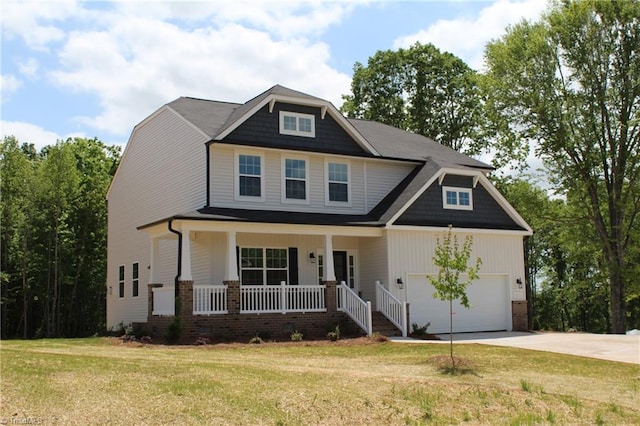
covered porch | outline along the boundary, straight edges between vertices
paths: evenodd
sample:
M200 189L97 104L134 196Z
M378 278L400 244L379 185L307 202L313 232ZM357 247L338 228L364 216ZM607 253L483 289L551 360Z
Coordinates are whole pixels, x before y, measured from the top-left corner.
M147 228L151 241L148 324L161 330L170 322L178 308L187 339L201 335L242 336L253 335L265 331L275 334L297 331L322 335L337 324L353 323L366 334L372 334L371 310L387 307L402 333L406 334L406 304L394 298L380 282L385 270L361 267L382 242L381 227L237 223L220 221L173 220Z

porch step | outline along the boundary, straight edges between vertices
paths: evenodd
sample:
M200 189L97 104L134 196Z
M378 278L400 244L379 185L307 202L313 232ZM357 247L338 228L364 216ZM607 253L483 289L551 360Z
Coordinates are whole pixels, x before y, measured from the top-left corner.
M374 333L378 333L385 336L401 336L402 332L392 323L380 312L374 311L372 314L372 328Z

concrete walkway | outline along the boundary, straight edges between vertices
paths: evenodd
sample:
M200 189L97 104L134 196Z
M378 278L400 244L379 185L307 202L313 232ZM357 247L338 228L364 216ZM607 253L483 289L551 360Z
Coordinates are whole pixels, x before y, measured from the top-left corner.
M464 333L454 334L453 339L455 343L471 343L513 347L534 350L553 352L620 362L640 364L640 335L612 335L581 333L560 333L548 332L540 333L518 332L485 332L483 333ZM449 334L439 335L442 340L422 340L400 337L390 337L391 341L401 343L430 344L449 344Z

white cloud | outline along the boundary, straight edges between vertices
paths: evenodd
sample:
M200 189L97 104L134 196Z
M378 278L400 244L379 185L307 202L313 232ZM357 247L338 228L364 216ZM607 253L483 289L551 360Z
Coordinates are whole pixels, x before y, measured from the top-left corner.
M39 63L35 58L31 57L26 60L18 62L18 69L22 75L28 77L33 78L37 77L39 67Z
M330 100L339 107L341 94L349 91L350 77L329 67L329 50L327 44L310 41L303 37L279 40L269 32L233 24L218 27L182 28L172 23L140 16L127 16L103 13L102 18L109 30L83 30L69 33L65 44L58 54L62 68L51 72L50 76L56 84L73 91L96 95L102 110L96 117L78 117L81 121L103 131L118 135L128 134L134 125L163 104L181 95L229 101L244 102L275 84L281 84Z
M49 43L64 40L64 31L48 21L60 21L80 13L74 1L52 1L48 2L42 1L4 1L2 5L2 12L0 16L0 22L2 29L3 37L11 38L16 37L22 38L28 47L37 50L46 50Z
M48 131L40 127L30 123L13 121L1 121L1 131L3 138L6 136L15 136L20 143L33 143L38 150L47 145L54 145L59 140L66 139L54 132Z
M17 78L13 75L9 74L2 74L0 77L0 92L2 95L0 98L2 102L6 101L10 95L14 93L18 90L23 86L23 82Z
M423 44L432 43L443 51L451 52L465 61L471 68L479 70L483 67L484 46L491 40L498 37L504 33L506 27L524 19L533 20L537 19L546 7L546 2L539 0L526 0L522 1L510 0L500 0L483 9L476 16L446 20L439 20L427 28L416 33L400 37L394 41L394 48L406 48L418 41Z

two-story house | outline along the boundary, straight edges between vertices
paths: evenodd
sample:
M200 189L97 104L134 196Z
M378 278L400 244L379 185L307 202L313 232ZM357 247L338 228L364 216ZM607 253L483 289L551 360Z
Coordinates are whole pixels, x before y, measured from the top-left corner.
M448 304L434 298L427 276L438 272L432 261L437 239L451 225L458 236L473 235L473 256L482 258L481 277L468 288L471 309L456 308L455 332L526 329L523 239L533 231L486 178L492 167L420 136L376 122L345 118L330 102L277 85L243 104L181 97L163 106L134 128L108 194L107 327L138 322L160 335L179 308L186 339L199 335L238 337L263 332L282 334L297 330L313 334L325 333L328 325L348 319L370 334L373 330L372 319L378 311L405 335L412 324L430 324L429 333L447 332L449 325Z

